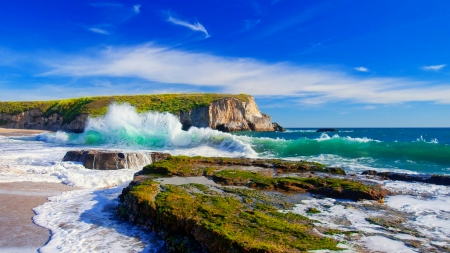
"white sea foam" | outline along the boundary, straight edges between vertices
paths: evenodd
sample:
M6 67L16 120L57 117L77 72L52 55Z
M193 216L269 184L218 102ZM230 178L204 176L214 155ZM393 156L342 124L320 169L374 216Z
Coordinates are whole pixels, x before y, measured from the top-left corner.
M427 140L421 135L419 139L418 137L416 140L416 142L422 142L435 144L439 144L439 142L437 138L434 138L429 141L425 141Z
M108 189L98 190L82 190L67 192L49 199L51 201L33 209L37 214L33 219L35 223L51 230L52 235L51 240L39 251L44 253L63 252L161 252L163 244L162 240L149 231L133 226L118 219L115 212L116 207L118 203L117 197L125 185L119 185L121 186Z
M364 137L363 138L344 136L346 137L341 137L337 134L335 134L331 137L327 134L326 133L322 133L320 137L315 140L320 141L325 141L335 139L340 139L351 142L358 142L363 143L372 142L382 142L378 140L374 140L370 138Z
M408 247L404 243L400 241L394 240L381 236L367 236L369 237L364 237L360 239L360 241L364 246L370 250L375 252L398 253L413 253L418 252Z

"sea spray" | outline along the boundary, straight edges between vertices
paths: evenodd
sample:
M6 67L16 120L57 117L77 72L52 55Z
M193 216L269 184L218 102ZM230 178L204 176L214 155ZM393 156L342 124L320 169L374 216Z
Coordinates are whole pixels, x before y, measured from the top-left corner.
M158 150L168 150L194 148L206 146L231 153L236 155L249 157L256 156L250 145L243 142L233 135L208 128L202 128L192 127L187 131L182 130L182 125L176 116L169 113L150 112L144 113L137 113L133 106L126 104L113 104L108 107L108 112L103 117L89 118L85 131L80 134L73 134L61 132L53 133L46 133L38 136L37 139L48 142L72 145L85 145L120 148L135 149Z

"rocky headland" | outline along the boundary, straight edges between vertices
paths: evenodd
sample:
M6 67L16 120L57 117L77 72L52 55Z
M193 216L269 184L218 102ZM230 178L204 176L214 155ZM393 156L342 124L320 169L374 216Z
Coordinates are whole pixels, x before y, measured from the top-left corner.
M242 94L238 95L218 94L165 94L160 95L115 96L107 97L97 97L73 99L56 101L16 102L0 102L0 127L22 129L34 129L55 131L60 130L75 132L84 132L88 117L97 117L105 114L110 103L128 103L136 107L139 112L155 111L160 112L168 112L177 116L182 124L185 131L192 126L197 127L207 127L225 132L246 131L285 131L278 123L272 123L270 117L259 110L252 96Z

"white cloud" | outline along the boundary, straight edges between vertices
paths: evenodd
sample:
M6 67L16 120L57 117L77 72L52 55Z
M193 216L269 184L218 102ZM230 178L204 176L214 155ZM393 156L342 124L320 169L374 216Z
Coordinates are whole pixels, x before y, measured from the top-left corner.
M423 66L422 69L428 71L438 71L445 67L446 65L447 64L443 64L439 65L435 65L427 66Z
M100 34L108 35L110 34L107 30L101 29L95 27L91 27L87 29L89 30L89 31Z
M141 5L134 5L133 7L133 11L138 14L139 12L140 14L140 9Z
M371 105L367 105L369 106L366 106L362 109L368 110L372 110L377 108L378 107Z
M369 69L365 67L361 66L359 67L353 68L357 71L362 72L369 72Z
M173 24L183 26L192 30L201 32L205 34L205 38L209 38L210 36L206 29L203 25L198 22L192 23L192 24L186 21L181 20L173 17L169 15L167 21Z
M219 92L246 93L258 96L278 96L296 98L300 103L313 105L336 101L342 101L372 104L386 104L423 101L441 103L450 103L450 84L434 84L399 78L366 78L356 77L340 72L300 66L284 63L271 64L253 59L243 58L230 58L201 53L194 53L149 44L139 46L119 48L110 48L97 54L88 53L84 56L60 56L45 63L53 69L43 75L82 77L133 77L163 84L185 84Z

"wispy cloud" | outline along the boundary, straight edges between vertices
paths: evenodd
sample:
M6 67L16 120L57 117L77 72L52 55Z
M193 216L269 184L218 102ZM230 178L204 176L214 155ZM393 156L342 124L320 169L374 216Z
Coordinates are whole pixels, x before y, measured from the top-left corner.
M85 55L59 56L44 62L52 69L42 75L51 76L94 77L106 78L119 77L135 77L152 82L164 84L180 84L194 86L219 92L246 93L258 96L272 96L290 97L304 104L315 105L329 102L342 101L357 103L366 103L371 105L413 102L423 102L450 103L450 84L439 84L399 78L362 78L336 71L327 70L284 63L271 64L253 59L243 58L230 58L201 53L195 53L149 44L139 46L119 48L110 48L95 55L91 53Z
M133 11L138 14L139 12L140 14L140 9L141 5L134 5L133 7Z
M203 25L198 22L192 23L190 23L186 21L175 18L174 17L169 15L167 21L173 24L183 26L194 31L196 31L204 33L205 37L205 38L209 38L210 36L206 29Z
M422 69L426 71L438 71L447 66L447 64L442 64L440 65L435 65L427 66L423 66Z
M105 35L109 35L110 33L106 30L94 27L91 27L87 29L90 31L96 33Z
M254 27L259 24L261 20L259 19L257 20L244 20L244 27L242 31L243 32L248 30Z
M372 105L368 105L368 106L363 107L363 109L368 110L372 110L377 108L377 107Z
M365 67L361 66L357 67L355 67L354 70L361 72L369 72L369 69Z

